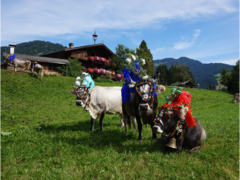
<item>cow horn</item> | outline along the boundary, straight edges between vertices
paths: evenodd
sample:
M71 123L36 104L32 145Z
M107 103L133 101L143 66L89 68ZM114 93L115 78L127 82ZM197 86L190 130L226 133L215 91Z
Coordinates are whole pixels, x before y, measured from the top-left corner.
M131 85L128 86L130 87L134 87L136 84L136 82L132 80L130 76L129 75L130 82L131 80Z
M148 75L142 77L143 80L147 80L148 79Z
M131 82L131 84L135 86L136 82L132 80L130 76L129 77L129 78Z
M76 89L78 88L74 85L74 84L73 82L72 84L75 90Z

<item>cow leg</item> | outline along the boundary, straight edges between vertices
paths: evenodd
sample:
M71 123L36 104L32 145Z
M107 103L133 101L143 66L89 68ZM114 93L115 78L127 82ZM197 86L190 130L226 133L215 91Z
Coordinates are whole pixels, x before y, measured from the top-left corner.
M132 117L128 116L127 120L129 128L130 130L131 128L131 118Z
M125 132L126 134L128 130L127 127L127 120L129 115L127 113L124 107L124 103L122 101L122 113L124 124Z
M103 128L103 124L104 118L106 111L103 111L100 116L100 122L99 120L100 124L100 131L104 131Z
M139 113L138 115L137 113L136 117L138 125L138 129L139 133L138 140L141 144L142 141L142 123L140 117Z
M136 133L137 133L136 123L136 119L133 115L132 118L132 123Z
M154 125L154 123L152 123L151 126L152 134L152 138L153 140L157 139L157 135L154 133L152 129Z
M94 131L94 127L95 119L94 120L91 116L91 127L89 132L93 132Z
M176 144L178 152L179 154L182 150L182 147L184 139L184 137L183 137L179 140L177 140Z
M125 133L129 132L128 131L127 127L128 121L129 116L126 114L125 114L123 118L124 119L124 123Z
M124 119L123 114L120 115L121 117L120 127L123 127L124 125Z

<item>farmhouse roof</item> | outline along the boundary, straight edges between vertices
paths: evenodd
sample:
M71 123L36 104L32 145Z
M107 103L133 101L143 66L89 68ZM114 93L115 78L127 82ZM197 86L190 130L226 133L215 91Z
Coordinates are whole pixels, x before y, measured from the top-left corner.
M59 64L63 64L70 63L69 60L65 59L54 58L44 57L30 55L20 54L14 53L16 54L16 58L20 59L21 60L27 60L32 61L43 62L48 63ZM6 57L10 54L6 52L4 52L3 55L5 57Z
M178 82L171 85L173 86L197 86L195 84L188 80L189 81L182 82Z
M60 52L64 52L65 50L65 52L69 51L68 52L70 51L83 49L95 47L99 47L100 46L106 49L110 54L114 55L114 53L103 43L98 43L100 44L96 44L81 46L69 48L66 48L62 50L48 53L40 55L42 56L55 53Z

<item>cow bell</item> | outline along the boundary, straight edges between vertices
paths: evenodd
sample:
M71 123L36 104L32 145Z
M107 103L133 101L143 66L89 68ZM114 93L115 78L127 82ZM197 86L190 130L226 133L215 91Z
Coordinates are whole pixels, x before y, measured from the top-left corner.
M175 138L171 138L167 144L165 145L167 146L174 149L177 149L176 143L176 139Z

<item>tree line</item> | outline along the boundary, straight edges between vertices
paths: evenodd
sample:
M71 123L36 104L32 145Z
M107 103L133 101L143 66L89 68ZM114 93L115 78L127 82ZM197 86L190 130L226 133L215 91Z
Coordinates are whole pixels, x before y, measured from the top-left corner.
M229 71L225 68L222 69L221 74L220 83L223 85L227 86L227 91L231 93L239 93L239 62L240 60L239 60L235 63L237 64L233 67L232 71Z
M147 44L144 39L140 44L138 48L136 48L136 50L128 48L122 44L118 44L116 48L115 56L113 56L112 60L110 63L110 69L118 73L123 73L124 61L126 59L126 55L129 53L136 55L140 58L146 59L145 60L146 62L143 68L147 73L149 76L154 77L154 64L153 57L151 53L150 49L148 49Z
M190 81L195 84L195 79L194 81L193 73L190 71L188 66L176 64L172 64L170 68L168 69L166 65L167 64L160 64L157 68L155 78L159 78L161 84L166 85L170 85L177 82L184 82L189 80Z

